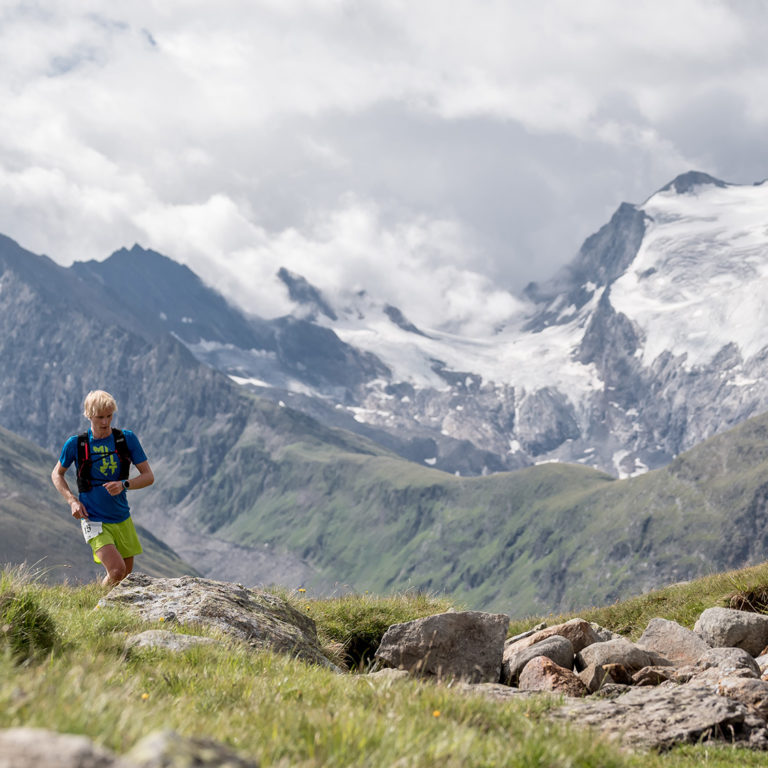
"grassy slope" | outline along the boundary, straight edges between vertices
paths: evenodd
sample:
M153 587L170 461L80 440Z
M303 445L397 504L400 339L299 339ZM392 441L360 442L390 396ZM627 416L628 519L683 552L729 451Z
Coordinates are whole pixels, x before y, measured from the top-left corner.
M103 568L93 563L89 547L84 543L78 523L72 519L50 480L50 474L56 460L48 453L8 431L0 428L0 564L37 564L50 581L89 581L103 574ZM172 550L147 531L137 525L145 552L137 560L137 567L150 574L160 576L173 576L194 572L186 563L182 562Z
M482 478L458 478L375 451L363 452L344 443L329 447L323 440L305 440L298 432L271 447L257 441L240 449L250 452L249 461L223 464L202 496L200 519L220 536L245 543L267 542L296 551L322 569L331 579L374 591L415 587L450 593L471 606L491 608L519 616L608 602L667 583L760 561L768 523L763 478L768 477L768 416L761 416L700 445L664 469L622 482L581 466L550 464ZM217 488L238 488L236 506L225 510L215 503Z
M125 635L153 628L122 609L93 610L102 592L95 584L80 588L46 587L6 575L0 577L0 592L29 593L53 617L57 640L54 648L19 665L0 644L0 728L23 725L85 735L121 754L149 732L168 727L190 737L212 737L265 766L378 766L407 765L442 768L492 766L566 768L691 768L704 764L716 768L733 766L768 766L768 755L730 747L684 746L663 754L631 754L585 730L549 724L544 714L558 699L542 699L500 703L464 695L452 687L414 680L371 680L356 674L340 675L266 652L254 652L239 644L194 649L183 653L146 649L124 654ZM617 631L630 622L633 630L653 616L678 619L723 601L724 593L741 584L768 590L768 565L668 588L625 603L596 610L594 617ZM445 602L408 594L395 599L361 596L315 601L293 593L287 598L317 621L320 637L330 640L365 634L370 625L405 620L446 608ZM196 628L163 627L167 629L197 632Z

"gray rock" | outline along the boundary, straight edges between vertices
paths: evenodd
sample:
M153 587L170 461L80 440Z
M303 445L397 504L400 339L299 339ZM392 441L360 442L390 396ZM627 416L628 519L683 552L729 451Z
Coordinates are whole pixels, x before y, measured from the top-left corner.
M83 736L59 733L43 729L19 727L0 731L0 768L72 768L118 768L117 757L112 753L95 745L91 740Z
M730 742L761 744L766 740L765 721L751 714L745 705L701 688L682 686L660 688L648 687L633 688L617 698L608 700L594 699L573 701L552 712L554 718L576 722L581 726L589 726L620 739L624 745L634 747L664 749L682 743L694 743L722 738Z
M545 656L560 666L571 670L573 666L574 653L572 643L566 638L559 635L553 635L532 645L516 650L517 644L508 646L504 651L501 675L502 682L508 685L516 685L520 674L528 662L538 656Z
M220 743L207 739L183 737L171 730L154 732L138 742L126 756L126 762L137 768L207 768L258 768L258 762L243 757Z
M729 677L720 681L717 692L721 695L738 701L748 706L754 710L761 716L768 719L768 682L760 679L737 678Z
M735 647L744 649L754 657L759 656L768 644L768 616L729 608L714 607L704 610L693 628L711 647Z
M574 652L577 653L590 644L600 641L600 637L589 623L579 618L574 618L567 622L548 627L509 639L505 642L505 653L513 653L526 648L550 637L556 635L567 638L571 642Z
M616 639L622 639L621 635L601 626L594 622L590 622L590 625L598 638L598 642L604 642Z
M696 667L702 669L717 668L727 674L732 674L741 670L748 672L750 677L760 677L760 669L753 656L741 648L711 648L702 655L696 663Z
M535 692L523 691L517 688L497 683L479 683L475 684L463 682L455 685L455 690L468 694L480 696L496 701L504 701L519 700L522 698L529 698L535 695Z
M126 639L126 648L158 648L178 652L182 652L201 645L220 645L221 643L213 638L195 635L180 634L167 630L147 630L141 633L130 636Z
M271 593L246 588L240 585L187 576L179 578L153 578L144 574L132 573L98 602L100 606L119 605L129 607L148 621L163 620L214 627L255 647L266 648L295 656L309 662L336 669L323 654L319 645L314 621L292 607L281 598Z
M760 677L760 670L755 660L748 652L738 648L711 648L695 664L677 668L673 674L671 679L679 683L686 683L691 685L708 686L715 690L722 679L735 677L755 679Z
M500 678L504 640L509 622L509 617L503 614L471 612L450 612L389 626L374 657L387 665L406 670L413 674L458 679L476 683L483 682L498 683Z
M653 618L635 645L643 649L656 652L667 659L675 665L693 664L710 649L710 645L697 633L683 627L676 622L661 618Z
M658 654L652 653L639 647L624 638L612 640L589 645L576 655L576 665L579 670L583 670L592 665L598 667L610 664L621 664L631 673L637 671L647 666L663 665L664 661Z

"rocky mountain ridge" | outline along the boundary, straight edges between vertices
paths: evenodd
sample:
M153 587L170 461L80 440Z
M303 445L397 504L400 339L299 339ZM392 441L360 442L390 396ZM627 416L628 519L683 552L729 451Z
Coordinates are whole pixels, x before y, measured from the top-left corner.
M367 291L353 291L335 304L315 285L281 267L278 274L295 308L291 315L268 320L236 309L182 266L137 246L100 262L72 265L75 273L103 284L115 304L154 332L171 331L200 359L260 395L307 412L324 423L357 432L410 460L462 475L484 474L554 460L582 463L623 478L665 465L683 450L768 408L768 348L761 285L768 268L768 184L745 186L727 184L703 173L689 172L672 181L639 206L623 202L607 224L586 240L575 259L548 282L528 286L521 309L487 336L477 338L442 329L418 327L408 319L408 307L393 307Z

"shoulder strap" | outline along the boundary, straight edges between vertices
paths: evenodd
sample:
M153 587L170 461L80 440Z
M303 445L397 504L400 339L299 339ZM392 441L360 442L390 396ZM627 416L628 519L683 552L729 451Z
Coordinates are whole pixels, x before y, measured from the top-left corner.
M115 450L120 461L119 479L124 480L128 479L129 475L131 461L131 457L123 431L117 428L113 428L112 431L115 443Z
M90 491L92 487L90 470L91 464L90 450L88 436L88 431L77 435L77 452L76 467L78 491L82 493Z

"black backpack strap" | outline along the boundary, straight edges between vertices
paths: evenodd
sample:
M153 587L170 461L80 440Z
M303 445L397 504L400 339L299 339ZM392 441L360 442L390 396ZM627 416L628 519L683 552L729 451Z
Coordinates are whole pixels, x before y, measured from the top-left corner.
M76 467L78 491L82 493L90 491L92 487L91 478L91 466L92 462L90 454L90 449L88 437L88 432L77 435L77 454Z
M119 477L120 481L128 479L130 470L131 461L131 457L123 431L113 427L112 432L115 443L115 450L118 456L120 464Z

